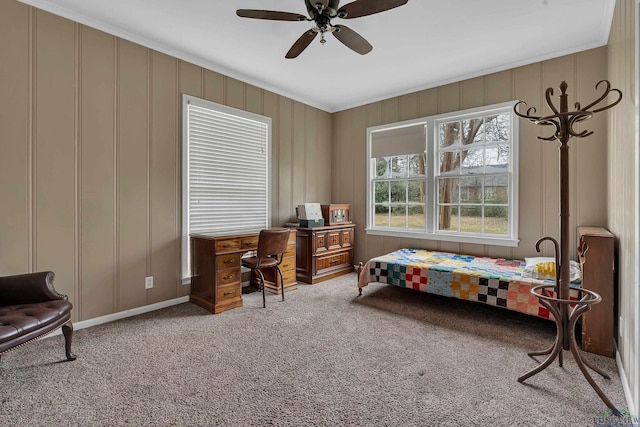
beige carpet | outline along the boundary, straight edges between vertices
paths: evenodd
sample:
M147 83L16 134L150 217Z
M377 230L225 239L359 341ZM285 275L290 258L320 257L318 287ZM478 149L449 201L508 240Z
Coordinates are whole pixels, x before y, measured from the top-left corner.
M562 368L555 364L520 385L515 378L538 364L525 353L550 346L556 332L551 322L483 305L439 297L387 285L370 284L359 298L354 274L315 285L299 284L299 290L287 293L285 303L277 295L267 295L267 308L263 310L261 293L244 294L244 307L215 315L189 303L75 332L73 349L79 359L64 363L63 337L53 336L4 355L0 363L0 426L13 426L381 426L591 426L607 409L583 377L568 351ZM612 375L611 381L593 376L616 405L625 408L624 392L613 359L587 354L590 361Z

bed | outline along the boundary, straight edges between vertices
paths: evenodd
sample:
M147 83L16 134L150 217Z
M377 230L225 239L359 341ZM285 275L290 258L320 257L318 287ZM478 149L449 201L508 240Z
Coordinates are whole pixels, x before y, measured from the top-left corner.
M373 281L439 295L482 303L552 320L554 320L548 309L539 304L538 298L530 294L530 289L537 284L555 284L553 280L522 277L528 262L521 260L511 260L405 248L388 254L373 258L358 270L358 285L360 296L363 288ZM571 299L578 299L580 284L571 283Z

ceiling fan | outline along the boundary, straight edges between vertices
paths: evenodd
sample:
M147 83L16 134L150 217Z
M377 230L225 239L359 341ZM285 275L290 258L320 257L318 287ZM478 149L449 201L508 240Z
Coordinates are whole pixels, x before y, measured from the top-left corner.
M320 34L322 45L326 42L324 37L326 33L332 33L338 40L351 49L362 55L369 53L372 49L371 44L355 31L343 25L335 25L331 23L332 18L350 19L370 15L388 10L406 4L409 0L356 0L339 8L340 0L304 0L309 16L291 12L272 11L268 10L238 9L236 12L239 17L284 21L313 21L316 25L311 29L306 31L291 47L285 56L287 58L295 58L302 53L311 42Z

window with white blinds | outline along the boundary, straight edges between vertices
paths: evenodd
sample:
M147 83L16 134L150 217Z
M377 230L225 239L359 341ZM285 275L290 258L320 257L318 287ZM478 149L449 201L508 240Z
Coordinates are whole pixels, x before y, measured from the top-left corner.
M367 234L376 235L515 247L518 243L518 152L519 136L518 123L513 112L514 101L371 127L367 129Z
M183 267L183 277L189 278L189 234L201 232L229 233L251 229L262 229L270 226L270 205L269 201L270 173L271 118L221 105L184 94L183 105Z

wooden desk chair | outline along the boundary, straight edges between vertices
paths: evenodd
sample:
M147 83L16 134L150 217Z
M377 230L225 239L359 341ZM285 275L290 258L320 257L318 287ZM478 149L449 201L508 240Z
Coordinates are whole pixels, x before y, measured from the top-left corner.
M275 267L280 276L282 299L284 302L284 282L282 273L279 266L286 251L289 237L290 229L278 228L280 229L265 229L260 231L256 256L242 258L242 265L258 273L263 296L263 308L266 307L266 302L263 269Z

